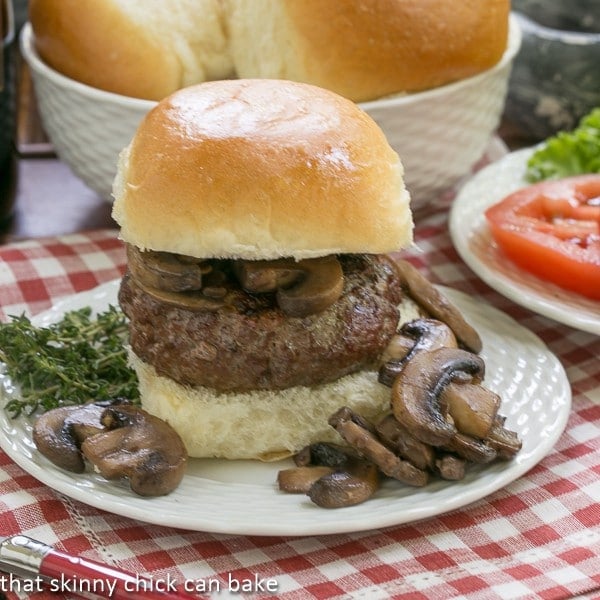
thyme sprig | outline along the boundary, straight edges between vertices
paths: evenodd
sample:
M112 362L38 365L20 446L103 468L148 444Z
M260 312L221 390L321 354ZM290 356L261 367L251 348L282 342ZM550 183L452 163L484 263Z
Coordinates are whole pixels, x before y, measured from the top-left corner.
M139 399L136 374L128 367L126 346L128 330L127 319L120 309L111 305L106 311L93 315L90 307L66 312L61 320L46 327L36 327L26 315L12 316L9 322L0 324L0 362L5 363L5 370L13 382L19 386L19 393L10 398L4 409L13 417L45 411L67 404L81 404L91 400L126 397L134 401Z

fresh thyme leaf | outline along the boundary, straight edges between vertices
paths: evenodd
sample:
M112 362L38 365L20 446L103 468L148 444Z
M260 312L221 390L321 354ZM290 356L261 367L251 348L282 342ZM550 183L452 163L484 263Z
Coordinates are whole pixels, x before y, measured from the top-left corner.
M126 345L128 331L127 319L121 310L111 305L108 309L92 317L91 306L65 313L61 320L46 327L37 327L24 315L11 317L11 321L0 324L0 361L6 365L6 371L14 383L20 386L20 396L11 398L4 408L14 418L24 413L30 415L68 404L80 404L93 400L125 397L133 401L140 400L136 374L128 367Z

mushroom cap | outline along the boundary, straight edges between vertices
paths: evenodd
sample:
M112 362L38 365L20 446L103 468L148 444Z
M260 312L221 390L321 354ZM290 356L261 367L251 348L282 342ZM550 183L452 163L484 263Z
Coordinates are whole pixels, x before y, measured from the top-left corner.
M77 473L82 473L85 469L85 462L73 433L71 429L64 424L67 417L79 410L80 406L64 406L49 411L39 416L35 421L32 432L33 441L38 451L54 464L60 468Z
M392 408L395 418L418 439L426 443L437 446L447 443L457 432L455 425L442 414L439 398L442 389L455 377L464 378L465 374L470 376L476 381L480 381L484 378L485 364L479 356L457 348L441 348L418 354L406 364L394 382L392 390Z
M87 438L82 445L82 451L86 458L92 462L101 475L109 480L128 477L132 491L143 496L155 496L168 494L179 485L184 475L187 459L187 454L181 438L169 424L136 406L118 406L106 408L102 416L102 421L107 431Z
M85 404L64 406L50 410L37 417L32 430L32 438L38 450L55 465L63 469L78 473L84 473L86 466L80 447L82 442L88 437L102 431L101 416L107 405L112 402L121 403L122 400L92 402Z

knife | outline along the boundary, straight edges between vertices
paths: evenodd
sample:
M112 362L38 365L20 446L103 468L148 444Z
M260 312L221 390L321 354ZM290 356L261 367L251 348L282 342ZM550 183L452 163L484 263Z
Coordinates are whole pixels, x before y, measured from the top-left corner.
M109 598L116 600L198 600L199 596L192 596L181 590L171 578L154 579L138 575L83 558L70 555L56 550L51 546L24 535L19 534L0 539L0 571L24 580L33 579L50 587L51 591L70 593L86 597ZM1 591L13 591L5 588L7 581L6 576ZM0 576L0 583L4 579Z

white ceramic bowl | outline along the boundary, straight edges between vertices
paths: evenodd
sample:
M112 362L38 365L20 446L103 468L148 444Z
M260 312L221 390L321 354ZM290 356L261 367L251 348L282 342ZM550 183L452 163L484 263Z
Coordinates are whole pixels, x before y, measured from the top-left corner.
M21 52L31 71L40 115L44 128L58 155L89 187L111 202L112 182L116 172L118 154L129 142L143 116L154 106L156 102L122 96L96 89L68 78L47 66L40 58L35 49L33 32L28 22L22 29L20 38Z
M516 19L511 14L509 43L501 60L492 68L472 77L450 84L419 93L403 95L366 103L361 105L383 129L390 143L400 156L405 169L405 182L411 194L413 210L420 208L437 194L454 186L459 180L470 172L471 168L482 156L499 124L506 97L511 67L521 43L521 32Z
M482 155L499 122L504 104L511 65L520 45L521 35L516 21L511 17L510 39L507 50L499 63L490 69L473 77L425 92L397 96L360 104L382 128L405 165L405 180L413 199L413 210L423 205L434 195L454 185ZM36 54L31 26L27 24L21 33L21 51L32 72L41 117L45 128L60 158L91 188L109 200L119 151L128 144L144 114L154 106L155 102L126 97L95 89L68 78L48 67Z

